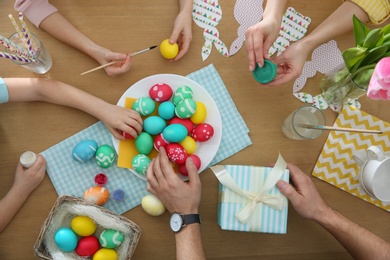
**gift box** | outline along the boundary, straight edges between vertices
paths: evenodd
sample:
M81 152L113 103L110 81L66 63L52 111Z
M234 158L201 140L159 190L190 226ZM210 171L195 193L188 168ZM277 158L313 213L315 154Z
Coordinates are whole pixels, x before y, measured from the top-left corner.
M85 200L66 195L59 197L42 226L40 233L34 246L34 251L37 257L41 259L69 259L84 260L87 258L76 255L75 251L67 252L61 251L54 242L54 237L57 230L63 227L70 227L70 224L73 218L77 216L86 216L92 219L96 225L96 231L93 235L98 238L101 233L106 229L113 229L122 233L124 238L121 244L114 248L118 256L118 259L131 259L140 238L142 232L138 225L125 217L118 215L102 207L88 203Z
M289 182L289 172L281 155L273 168L266 167L235 165L218 165L211 168L220 182L219 187L218 218L217 221L219 226L224 230L255 232L285 234L287 229L288 202L286 197L282 195L275 185L279 179Z

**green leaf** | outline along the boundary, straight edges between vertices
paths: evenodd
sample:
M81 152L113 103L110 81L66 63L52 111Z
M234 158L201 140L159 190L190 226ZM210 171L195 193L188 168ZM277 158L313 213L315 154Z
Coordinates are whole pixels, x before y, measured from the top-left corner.
M387 25L382 28L382 30L385 36L388 35L390 35L390 24Z
M363 44L366 38L366 36L370 31L371 30L354 15L353 16L353 27L354 35L356 46L363 46Z
M366 52L366 48L358 47L352 47L354 48L350 48L344 51L342 54L346 67L350 70L352 66L365 56Z
M383 43L383 40L384 36L382 31L380 31L382 30L378 28L369 32L366 37L362 46L368 49L374 48L374 47L378 46Z
M376 62L384 56L384 55L388 50L388 46L386 45L381 45L369 51L366 56L361 63L360 66L364 66Z

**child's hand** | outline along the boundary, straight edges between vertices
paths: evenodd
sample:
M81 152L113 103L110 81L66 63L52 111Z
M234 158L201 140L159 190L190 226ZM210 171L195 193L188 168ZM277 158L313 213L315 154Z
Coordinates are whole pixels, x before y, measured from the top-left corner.
M174 29L169 39L170 44L177 43L179 47L179 52L177 56L172 61L176 61L183 57L188 51L192 38L192 18L191 13L189 14L185 11L181 11L178 15L175 20L174 25Z
M107 128L114 137L118 139L124 140L124 138L119 131L123 131L129 134L135 138L142 132L143 121L139 113L131 109L124 108L116 105L108 104L107 103L107 107L101 108L103 112L101 119Z
M15 174L15 178L13 188L17 189L21 195L23 194L27 197L42 181L45 175L46 167L46 162L45 158L41 155L37 153L37 159L35 163L31 167L27 169L23 167L20 163L18 163Z

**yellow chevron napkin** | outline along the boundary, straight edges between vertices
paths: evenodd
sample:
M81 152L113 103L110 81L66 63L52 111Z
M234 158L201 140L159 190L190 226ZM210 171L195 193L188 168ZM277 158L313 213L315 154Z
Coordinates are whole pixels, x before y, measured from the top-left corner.
M390 124L351 106L344 106L333 126L341 127L382 130L384 134L372 134L345 132L335 131L331 131L318 159L314 168L312 175L337 187L357 197L375 205L387 211L390 211L390 203L386 203L376 199L371 198L360 185L358 175L359 171L359 167L351 155L364 155L367 148L373 145L380 147L384 153L390 152Z

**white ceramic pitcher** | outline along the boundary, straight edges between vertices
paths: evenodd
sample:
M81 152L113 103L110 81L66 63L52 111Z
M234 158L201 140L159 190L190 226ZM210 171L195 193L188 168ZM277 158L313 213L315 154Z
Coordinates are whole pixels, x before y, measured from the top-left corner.
M364 189L372 198L380 200L384 202L390 202L390 157L384 155L381 149L376 146L370 146L366 152L366 158L361 158L356 155L352 155L354 159L359 166L359 180L361 185Z

